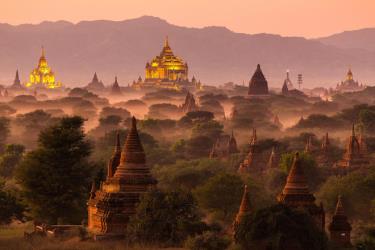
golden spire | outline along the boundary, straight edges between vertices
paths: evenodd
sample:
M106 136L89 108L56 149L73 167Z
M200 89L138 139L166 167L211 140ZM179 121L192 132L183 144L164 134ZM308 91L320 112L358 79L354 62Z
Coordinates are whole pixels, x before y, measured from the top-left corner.
M164 47L169 47L168 36L166 36L164 44Z
M41 53L42 51L41 57L45 57L45 52L43 44L41 47Z

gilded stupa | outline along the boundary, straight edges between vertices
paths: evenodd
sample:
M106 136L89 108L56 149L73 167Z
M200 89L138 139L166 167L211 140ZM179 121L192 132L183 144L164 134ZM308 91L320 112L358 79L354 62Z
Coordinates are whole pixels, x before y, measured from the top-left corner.
M42 87L50 89L60 88L62 86L61 82L57 82L55 79L55 75L54 73L49 66L46 59L45 54L44 47L42 47L42 53L38 63L38 66L30 73L29 80L25 85L30 88L33 87Z
M145 81L139 80L133 83L133 88L137 89L152 88L164 88L169 89L180 90L185 87L186 88L190 88L201 89L201 82L196 82L195 78L189 81L188 76L188 64L182 59L174 54L169 44L168 37L166 37L162 50L158 56L154 57L151 61L146 63L145 70Z

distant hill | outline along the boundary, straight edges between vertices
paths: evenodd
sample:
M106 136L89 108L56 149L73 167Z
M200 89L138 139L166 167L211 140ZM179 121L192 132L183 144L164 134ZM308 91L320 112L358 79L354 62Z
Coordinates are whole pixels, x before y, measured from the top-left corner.
M172 25L159 18L146 16L135 19L120 21L86 21L75 24L63 21L57 22L46 22L36 25L26 25L13 26L6 24L0 24L0 84L9 84L13 79L15 70L19 68L22 82L26 81L29 73L36 65L40 54L40 47L44 44L48 61L55 72L58 79L70 86L80 86L89 83L95 70L106 85L111 84L117 74L121 86L127 84L140 75L144 77L144 64L160 52L165 36L169 36L170 45L176 54L189 63L190 78L194 75L204 83L221 84L230 81L241 84L244 80L246 85L259 62L271 86L281 86L287 69L290 69L293 81L298 73L304 74L305 87L333 84L343 79L348 67L352 67L355 78L364 83L375 83L375 51L368 48L360 49L347 48L338 44L333 45L325 39L313 40L297 37L285 37L267 34L243 34L233 32L223 27L189 28Z
M346 49L362 49L371 51L375 51L375 28L366 28L368 29L363 29L351 31L347 31L322 38L318 39L320 41L325 44L334 46L339 48Z

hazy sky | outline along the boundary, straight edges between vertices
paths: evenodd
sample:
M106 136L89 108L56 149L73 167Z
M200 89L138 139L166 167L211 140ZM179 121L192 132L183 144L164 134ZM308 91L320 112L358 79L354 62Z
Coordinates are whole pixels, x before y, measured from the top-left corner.
M225 26L234 31L246 33L258 33L262 32L293 36L318 37L349 30L375 26L375 0L229 0L135 0L0 0L0 22L13 24L30 23L38 23L45 20L53 21L58 20L65 20L76 22L83 20L95 20L99 19L116 20L122 20L147 15L157 16L173 24L190 27L219 26Z

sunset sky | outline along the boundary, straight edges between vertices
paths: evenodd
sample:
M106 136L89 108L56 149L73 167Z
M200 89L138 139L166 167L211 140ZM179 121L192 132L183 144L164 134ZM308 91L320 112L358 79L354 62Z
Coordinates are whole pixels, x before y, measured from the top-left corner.
M320 37L344 31L369 27L375 27L375 0L233 0L229 1L215 0L132 0L32 0L0 0L0 22L13 24L36 23L47 20L51 21L62 20L77 22L84 20L95 20L99 19L114 20L122 20L147 15L157 16L173 24L191 27L218 26L225 26L234 31L246 33L258 33L262 32L279 34L289 36Z

